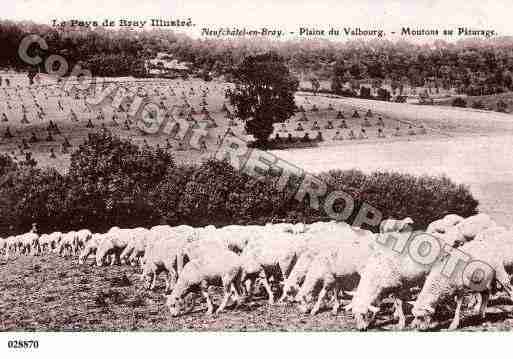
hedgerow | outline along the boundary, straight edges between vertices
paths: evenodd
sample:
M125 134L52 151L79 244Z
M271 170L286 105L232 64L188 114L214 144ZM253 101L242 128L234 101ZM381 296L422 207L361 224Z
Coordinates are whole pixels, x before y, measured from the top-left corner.
M142 148L105 132L90 135L72 156L69 171L63 175L52 169L43 169L29 163L15 164L4 156L0 158L0 236L27 231L35 221L42 232L61 231L84 228L100 232L116 225L122 227L151 226L159 224L202 226L208 224L219 226L230 224L263 224L270 221L311 222L330 219L323 210L325 197L320 197L320 208L312 208L308 195L300 202L296 197L302 179L293 176L283 191L278 188L278 177L276 173L268 173L258 180L232 167L227 162L210 159L199 165L176 165L171 155L161 149ZM354 201L355 209L347 221L352 222L364 202L381 211L383 219L411 217L420 228L450 212L464 216L475 214L478 203L467 186L455 183L445 176L416 176L391 172L377 172L366 174L357 170L335 170L317 174L326 184L328 193L344 190ZM345 202L335 201L335 210L340 211Z

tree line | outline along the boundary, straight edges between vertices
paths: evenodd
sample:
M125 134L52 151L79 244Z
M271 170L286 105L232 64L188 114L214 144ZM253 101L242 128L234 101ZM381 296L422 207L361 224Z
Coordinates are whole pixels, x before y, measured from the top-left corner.
M65 57L71 66L77 63L87 68L96 76L146 76L144 61L155 56L157 52L166 52L187 63L199 73L211 73L217 76L225 75L229 81L232 72L246 57L264 52L273 51L283 58L292 73L304 81L320 80L331 81L335 93L342 83L364 80L369 80L378 87L385 82L398 91L405 86L425 86L433 89L456 88L461 93L472 95L483 95L504 92L513 88L513 42L510 36L484 40L463 40L451 43L439 40L431 44L416 44L403 41L393 42L386 40L335 42L321 39L313 40L272 41L264 39L210 40L206 39L194 39L185 35L167 30L135 31L124 29L114 30L100 27L90 28L55 28L47 25L24 22L0 21L0 67L26 71L30 67L18 57L17 52L21 39L28 34L40 34L50 46L47 54L34 47L29 51L40 51L42 57L57 54Z

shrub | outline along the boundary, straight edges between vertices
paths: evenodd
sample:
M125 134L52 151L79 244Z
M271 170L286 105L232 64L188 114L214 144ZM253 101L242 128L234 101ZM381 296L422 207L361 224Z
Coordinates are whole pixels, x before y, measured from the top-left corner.
M13 170L17 168L16 164L13 160L9 155L1 154L0 155L0 178L8 172Z
M32 222L38 223L40 230L46 232L85 228L99 233L113 226L129 227L142 226L149 227L159 224L202 226L208 224L219 226L230 224L263 224L277 219L289 222L311 222L329 219L323 209L325 198L321 196L319 209L311 208L308 195L301 201L295 199L301 184L300 178L292 177L283 191L279 189L279 173L277 169L270 170L257 179L235 169L227 162L211 159L198 166L176 166L171 156L163 151L138 147L109 133L99 133L90 136L72 156L70 169L64 176L53 169L43 169L25 164L15 164L4 156L0 158L0 169L4 172L0 179L0 234L28 231ZM354 201L354 210L348 222L352 223L361 206L366 203L379 210L385 219L411 217L420 228L451 212L466 217L476 213L477 203L466 186L456 184L446 177L414 176L391 172L376 172L368 174L355 170L346 171L334 170L317 175L326 183L328 193L344 190ZM335 202L335 210L340 211L344 203Z
M157 220L158 214L148 198L153 190L162 180L170 167L175 166L171 155L161 149L140 148L129 141L120 139L107 132L100 132L91 135L77 151L72 154L68 179L70 184L65 205L69 216L68 223L76 228L86 227L91 228L106 228L115 223L120 226L138 226L147 225Z
M503 100L502 99L497 102L497 111L499 112L503 112L503 113L507 112L508 108L508 107L507 103Z
M466 107L467 105L466 100L460 97L456 97L452 102L452 106L455 107Z
M43 169L27 166L23 166L8 173L0 178L0 197L2 200L0 203L0 232L12 234L27 231L31 228L32 223L37 222L40 231L49 231L62 223L63 204L66 193L66 188L65 177L63 176L54 169Z
M477 109L485 109L485 106L483 102L484 101L478 100L474 101L473 100L472 107L472 108Z

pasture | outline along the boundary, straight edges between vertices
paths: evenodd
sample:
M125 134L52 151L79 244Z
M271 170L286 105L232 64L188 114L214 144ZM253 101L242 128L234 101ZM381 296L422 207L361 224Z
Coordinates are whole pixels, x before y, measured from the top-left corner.
M128 266L96 267L89 264L79 265L76 260L64 259L54 254L49 254L41 257L24 256L7 262L0 257L0 289L3 298L0 302L0 331L190 331L355 331L355 322L350 314L342 312L335 316L327 309L314 316L300 313L294 305L269 305L264 297L258 297L251 303L233 311L230 307L224 313L211 317L205 315L206 306L204 302L197 306L195 312L174 318L170 316L165 304L162 281L154 293L141 287L139 268ZM509 330L513 324L513 306L504 296L492 299L485 323L480 323L470 314L463 320L461 331ZM394 331L394 322L391 318L392 308L384 309L371 331ZM433 329L447 328L452 316L448 313L439 318L439 327ZM219 294L215 294L215 301L220 302Z
M219 82L206 82L196 79L185 81L179 80L119 78L108 79L109 83L120 89L120 95L135 91L145 94L166 113L175 118L183 118L190 122L192 131L204 125L209 127L205 141L206 149L202 151L189 147L186 142L164 133L146 134L127 115L130 103L130 95L123 101L120 108L111 105L116 93L112 93L110 100L98 107L88 104L86 100L96 97L101 91L93 87L86 91L68 91L63 84L58 84L45 77L39 85L27 86L22 75L13 78L10 87L3 86L0 90L0 115L5 114L0 123L0 151L7 152L20 159L28 150L41 165L55 167L63 172L69 163L69 155L90 132L105 128L124 138L130 138L138 145L160 146L172 152L179 162L198 162L215 152L217 143L227 131L246 139L243 122L234 115L234 111L223 96L230 84ZM322 134L321 146L338 145L347 142L384 142L407 138L439 136L436 132L429 131L418 121L409 122L392 114L376 112L376 101L352 104L335 97L317 96L301 92L296 95L296 103L299 109L295 116L282 124L276 124L271 138L285 140L289 135L298 140L307 137L312 140ZM58 127L59 131L49 130L50 121ZM71 145L66 149L62 148L65 141ZM12 137L6 136L9 131Z

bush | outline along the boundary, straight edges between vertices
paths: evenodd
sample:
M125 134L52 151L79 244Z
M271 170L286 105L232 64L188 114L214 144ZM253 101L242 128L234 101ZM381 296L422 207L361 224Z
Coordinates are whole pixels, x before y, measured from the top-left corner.
M64 209L63 205L66 194L66 178L53 169L41 169L28 166L22 166L6 174L0 178L0 197L2 200L0 203L0 232L10 234L19 233L30 229L32 223L37 222L40 231L50 231L62 223L66 226L63 220Z
M16 169L17 168L16 164L13 160L9 155L0 154L0 177L1 177L6 174L6 173Z
M497 103L497 111L500 112L506 113L508 109L508 106L506 102L501 99Z
M467 106L466 100L460 97L456 97L452 102L452 106L455 107L463 107L463 108Z
M149 225L158 219L158 213L148 198L155 187L159 185L170 167L175 166L172 156L163 150L146 148L140 148L129 141L114 136L110 133L102 131L91 135L77 151L72 154L68 180L70 184L65 206L69 215L68 223L77 229L82 227L91 228L108 228L114 223L120 226L138 226Z
M30 229L31 223L36 222L42 232L87 228L95 232L102 232L115 225L123 227L150 226L161 224L202 226L208 224L219 226L230 224L263 224L277 219L289 222L303 221L307 223L329 219L323 210L324 198L320 198L320 209L310 208L308 195L301 202L294 199L301 182L299 178L292 178L283 191L278 188L279 173L264 173L260 181L235 169L227 162L211 159L198 166L176 166L171 156L164 151L138 147L109 133L99 133L90 136L71 157L71 165L67 174L62 175L53 169L43 169L25 164L16 164L5 157L0 157L0 170L4 172L0 179L0 235L23 232ZM383 219L412 217L418 227L423 227L451 212L465 217L476 213L477 203L466 186L456 184L446 177L413 176L391 172L375 172L368 175L356 170L345 171L336 170L318 174L327 186L327 192L344 191L353 197L355 209L348 222L352 222L364 202L381 211ZM336 202L334 207L338 211L343 203Z
M472 107L472 108L477 109L485 109L485 106L483 102L484 101L478 100L474 101L473 100Z

